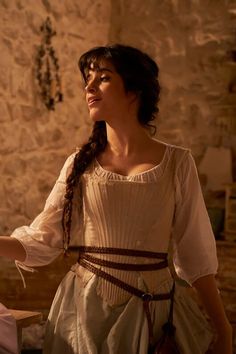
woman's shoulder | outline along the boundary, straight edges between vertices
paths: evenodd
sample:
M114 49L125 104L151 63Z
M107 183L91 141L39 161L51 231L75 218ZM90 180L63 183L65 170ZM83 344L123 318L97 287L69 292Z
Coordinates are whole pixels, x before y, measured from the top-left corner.
M181 170L187 170L189 166L193 163L193 158L190 149L186 147L182 146L180 146L165 142L155 139L153 139L157 145L157 147L159 146L164 152L162 162L160 166L163 170L171 172L175 174L175 175Z
M65 161L63 166L60 172L59 179L60 181L64 181L65 182L71 171L73 167L75 157L78 151L75 151L65 158Z
M185 157L189 155L191 155L191 151L189 148L172 144L156 139L153 139L157 145L158 145L168 152L171 156L176 158L177 160L181 160Z

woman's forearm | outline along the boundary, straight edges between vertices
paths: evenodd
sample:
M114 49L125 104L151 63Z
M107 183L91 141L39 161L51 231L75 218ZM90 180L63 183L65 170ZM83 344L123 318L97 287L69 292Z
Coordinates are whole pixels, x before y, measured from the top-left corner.
M16 238L7 236L0 236L0 256L10 259L15 260L21 261L23 262L24 261L26 257L26 253L24 248L22 245Z
M196 280L192 285L196 289L199 296L216 330L223 330L229 326L229 322L226 316L222 301L219 293L214 275L207 275Z

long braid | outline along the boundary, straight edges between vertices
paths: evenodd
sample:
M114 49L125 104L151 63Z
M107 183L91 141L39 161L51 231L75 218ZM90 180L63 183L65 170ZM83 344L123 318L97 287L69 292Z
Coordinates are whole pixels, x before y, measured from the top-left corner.
M73 200L74 194L76 187L79 187L78 194L79 209L83 208L82 207L82 191L80 181L82 175L94 159L97 156L104 150L107 144L106 126L104 121L99 121L94 124L91 136L89 138L88 142L83 145L75 156L72 170L66 181L66 192L64 198L65 199L64 204L62 217L63 239L63 244L64 252L67 252L70 241L70 236L72 217Z

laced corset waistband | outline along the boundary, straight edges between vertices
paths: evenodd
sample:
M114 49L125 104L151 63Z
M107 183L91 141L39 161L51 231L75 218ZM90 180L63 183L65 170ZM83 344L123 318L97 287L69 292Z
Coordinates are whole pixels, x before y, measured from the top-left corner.
M153 327L149 305L150 301L159 301L171 299L171 308L170 316L172 316L173 308L173 304L174 284L171 291L166 293L158 293L154 294L140 289L125 282L103 270L98 266L125 271L150 271L162 269L168 267L167 253L159 253L147 251L116 248L93 247L89 246L79 246L79 254L78 263L83 267L95 274L106 281L141 299L143 303L143 307L146 314L149 332L149 342L152 346L154 340L153 333ZM90 255L90 253L100 254L127 255L133 257L140 257L160 259L162 261L146 264L124 263L101 259Z
M149 251L118 248L83 246L79 246L79 251L78 264L84 268L85 273L91 272L99 277L99 286L97 291L102 298L112 305L124 302L130 297L130 294L141 297L144 291L136 288L139 288L138 278L143 278L146 287L150 293L156 292L159 285L158 279L159 271L168 267L167 253L162 253ZM121 261L117 262L113 261L119 254ZM134 262L130 262L130 257L135 258Z

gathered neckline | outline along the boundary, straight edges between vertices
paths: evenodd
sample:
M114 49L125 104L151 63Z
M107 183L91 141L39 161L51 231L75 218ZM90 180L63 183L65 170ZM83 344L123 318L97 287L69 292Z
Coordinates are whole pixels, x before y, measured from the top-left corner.
M112 171L106 169L102 167L102 166L95 157L94 161L97 167L103 174L103 175L107 175L117 177L117 178L127 180L135 178L142 177L142 176L156 171L160 169L166 160L169 150L169 146L168 144L164 144L166 145L165 151L163 155L162 160L156 165L148 169L138 173L130 175L125 175Z

